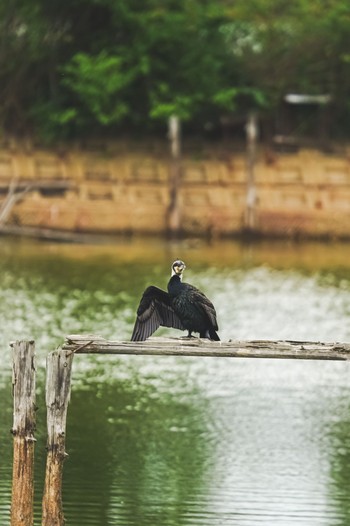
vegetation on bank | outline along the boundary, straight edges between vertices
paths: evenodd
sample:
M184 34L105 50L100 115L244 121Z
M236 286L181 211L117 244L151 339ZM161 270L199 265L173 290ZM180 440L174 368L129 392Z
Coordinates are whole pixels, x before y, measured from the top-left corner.
M331 131L348 137L350 133L350 4L341 0L298 0L291 2L279 0L108 0L19 0L0 2L0 127L7 132L36 134L47 140L66 139L93 133L108 135L129 132L163 132L169 115L178 115L189 130L204 134L220 132L224 124L237 122L252 109L258 110L267 131L274 133L286 93L329 94L332 100L326 124Z

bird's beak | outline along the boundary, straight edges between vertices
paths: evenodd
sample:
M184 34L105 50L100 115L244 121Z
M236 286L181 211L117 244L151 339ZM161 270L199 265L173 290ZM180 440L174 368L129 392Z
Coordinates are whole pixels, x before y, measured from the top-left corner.
M180 266L175 266L174 269L176 274L178 275L182 274L183 270L184 272L185 266L186 265L178 265Z

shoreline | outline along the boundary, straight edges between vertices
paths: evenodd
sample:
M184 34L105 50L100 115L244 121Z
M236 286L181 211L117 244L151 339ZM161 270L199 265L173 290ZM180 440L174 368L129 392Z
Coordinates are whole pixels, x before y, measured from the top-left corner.
M350 148L344 147L341 153L331 154L309 149L292 152L273 152L259 146L254 167L253 194L253 223L247 228L247 210L251 211L248 182L246 153L242 150L204 149L205 155L196 156L187 149L178 162L178 176L175 187L172 179L173 161L165 149L155 148L146 151L141 142L138 148L118 145L107 154L105 150L99 152L71 149L62 154L54 150L21 147L0 149L0 225L4 234L11 232L15 235L36 235L43 238L79 239L85 236L117 236L152 235L176 237L227 238L242 238L339 239L350 240Z

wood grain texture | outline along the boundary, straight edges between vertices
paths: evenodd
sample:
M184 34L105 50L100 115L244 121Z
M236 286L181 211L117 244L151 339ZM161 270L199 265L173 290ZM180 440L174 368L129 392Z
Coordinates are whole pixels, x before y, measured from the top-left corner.
M34 473L34 449L35 441L34 434L36 422L35 389L36 382L35 359L35 342L17 341L11 344L13 351L13 374L12 378L13 400L13 422L12 433L14 437L13 454L13 468L11 514L11 526L33 526Z
M66 421L71 389L71 379L72 363L74 354L63 350L58 350L48 354L47 360L46 395L47 417L47 455L44 491L42 505L42 526L64 526L64 518L62 504L62 491L63 463L67 455L65 451Z
M100 336L92 335L71 335L66 337L63 349L76 354L85 353L127 355L168 355L213 357L242 358L264 358L318 360L340 360L345 361L350 359L350 343L315 342L305 341L263 340L214 342L206 339L192 338L151 338L143 342L115 341L106 340Z

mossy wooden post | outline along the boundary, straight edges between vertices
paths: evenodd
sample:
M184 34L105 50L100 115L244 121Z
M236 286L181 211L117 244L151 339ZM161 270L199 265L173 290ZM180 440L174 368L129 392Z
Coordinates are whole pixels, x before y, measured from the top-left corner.
M47 358L46 396L47 414L47 457L44 492L42 506L42 526L63 526L64 522L62 502L62 488L63 462L67 455L65 451L66 419L71 387L71 378L72 362L74 354L69 351L57 350L49 354Z
M35 403L35 345L33 341L17 341L10 344L13 349L13 372L12 383L14 404L12 433L14 437L12 490L11 517L11 526L33 526L34 471L35 415L36 408Z

